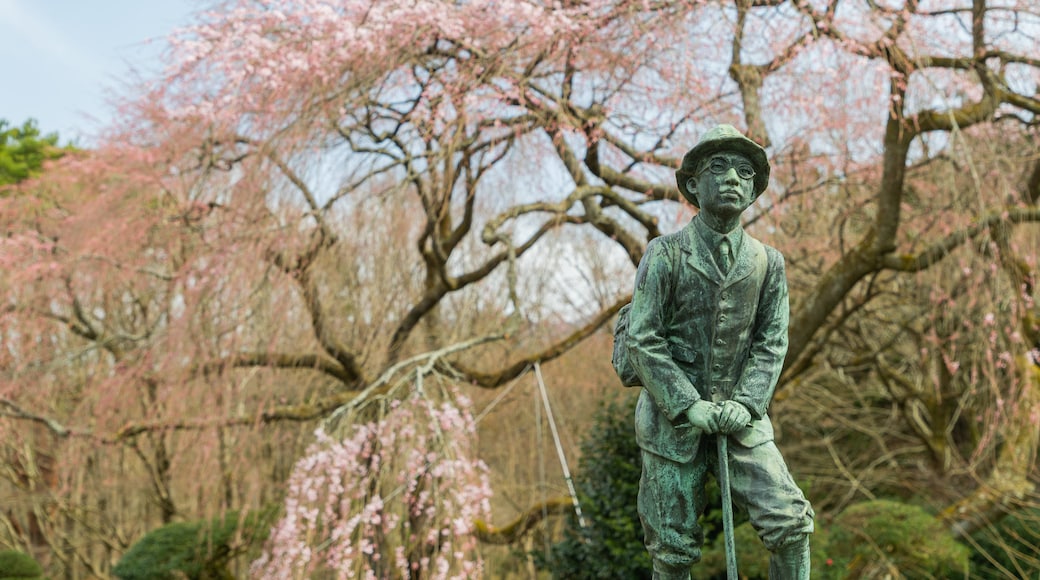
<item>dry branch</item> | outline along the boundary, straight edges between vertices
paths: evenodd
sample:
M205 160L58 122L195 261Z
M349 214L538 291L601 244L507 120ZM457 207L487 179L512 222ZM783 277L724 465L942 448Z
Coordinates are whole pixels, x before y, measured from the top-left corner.
M547 516L554 516L563 515L572 510L574 505L572 499L568 497L561 497L543 501L533 505L523 512L511 522L501 527L497 527L480 520L475 522L475 535L481 542L500 545L515 543Z

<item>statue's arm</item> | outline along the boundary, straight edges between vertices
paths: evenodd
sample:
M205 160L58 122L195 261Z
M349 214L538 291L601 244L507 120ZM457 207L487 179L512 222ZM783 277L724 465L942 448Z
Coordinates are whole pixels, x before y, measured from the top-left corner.
M782 369L788 346L788 334L789 312L788 289L783 256L775 249L767 248L768 266L762 289L755 320L749 357L732 398L747 407L755 419L761 418L766 413Z
M673 359L667 343L667 312L671 307L674 268L672 262L676 257L676 245L668 237L654 239L648 246L637 271L629 322L628 344L630 360L643 385L664 415L673 422L700 398L698 392Z

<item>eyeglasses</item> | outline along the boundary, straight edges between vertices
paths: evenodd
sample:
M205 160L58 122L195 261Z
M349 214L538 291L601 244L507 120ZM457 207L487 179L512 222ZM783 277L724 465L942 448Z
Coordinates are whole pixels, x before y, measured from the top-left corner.
M704 171L708 171L715 175L722 175L729 171L730 168L734 168L737 174L741 179L748 180L752 179L756 174L753 168L749 163L743 162L732 163L722 158L716 158L711 160L705 169L701 171L702 175Z

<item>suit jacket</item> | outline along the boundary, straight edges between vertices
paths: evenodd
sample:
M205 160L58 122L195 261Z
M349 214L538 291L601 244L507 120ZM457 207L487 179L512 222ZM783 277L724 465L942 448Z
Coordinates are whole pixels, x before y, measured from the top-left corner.
M733 265L724 277L715 263L714 250L695 229L707 227L696 218L679 232L651 240L638 268L629 321L628 349L632 365L644 385L636 408L636 435L640 448L675 461L688 462L696 455L701 433L687 422L685 411L697 400L735 400L748 408L753 418L751 426L730 436L748 448L773 439L773 430L767 412L787 351L788 291L782 254L740 230L735 237Z

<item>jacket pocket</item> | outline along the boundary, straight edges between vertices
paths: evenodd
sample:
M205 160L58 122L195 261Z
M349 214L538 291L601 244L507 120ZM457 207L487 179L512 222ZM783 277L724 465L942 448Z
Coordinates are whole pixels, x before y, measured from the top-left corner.
M668 345L669 351L673 359L680 362L685 363L690 366L695 366L702 358L702 354L697 350L689 346L687 341L669 340Z
M746 428L732 434L729 436L742 446L748 448L752 448L767 442L774 440L774 430L768 415L760 419L753 421L751 425Z

